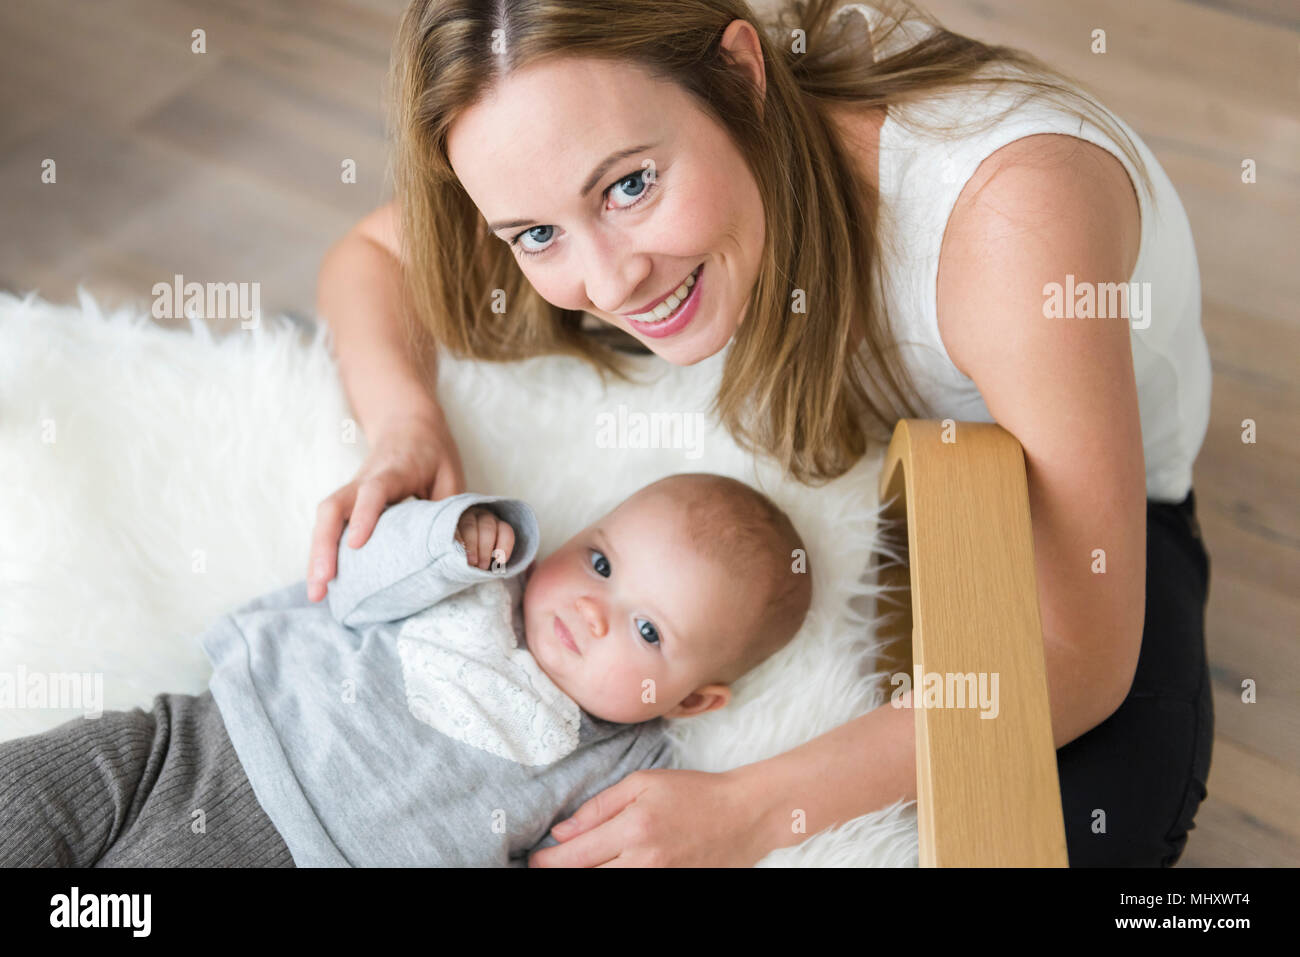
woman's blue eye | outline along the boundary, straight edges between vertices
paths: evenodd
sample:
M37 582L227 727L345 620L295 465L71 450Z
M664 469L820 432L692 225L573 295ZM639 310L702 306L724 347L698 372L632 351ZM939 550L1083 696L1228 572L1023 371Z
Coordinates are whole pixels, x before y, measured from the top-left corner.
M554 230L554 226L541 226L533 227L520 233L513 241L513 245L519 245L520 238L528 237L535 241L543 244L549 241ZM542 251L530 249L525 246L519 246L520 250L526 254L536 254ZM542 239L534 235L534 233L550 231Z
M589 557L593 559L591 563L593 568L603 577L609 578L611 571L610 564L605 556L597 550L591 549Z
M650 173L650 169L643 169L624 177L611 187L611 191L627 184L632 184L627 193L634 201L640 198L648 189L653 179L647 181L646 176ZM629 207L635 203L629 203Z
M653 167L645 167L623 177L606 190L605 195L609 196L616 189L631 184L625 192L631 201L615 207L620 210L630 209L643 201L653 190L657 184L657 173ZM554 227L547 225L534 227L524 230L511 239L510 244L523 256L544 254L549 248L548 242L553 238ZM541 248L529 248L519 242L527 236L534 242L542 244ZM546 238L539 238L534 234L542 232Z
M642 618L638 618L634 620L638 623L637 627L641 636L650 644L658 644L660 641L660 636L655 626L647 620Z

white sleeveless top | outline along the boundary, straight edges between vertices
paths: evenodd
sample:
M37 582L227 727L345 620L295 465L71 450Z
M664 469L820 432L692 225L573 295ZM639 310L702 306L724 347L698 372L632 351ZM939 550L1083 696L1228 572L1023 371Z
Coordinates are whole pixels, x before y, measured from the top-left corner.
M983 130L981 124L1023 95L1022 91L965 90L940 94L905 109L956 128L953 134L915 132L899 124L892 106L879 134L880 156L881 239L882 295L903 362L932 418L994 422L974 382L954 366L940 337L935 305L941 241L957 198L982 161L999 148L1021 138L1039 133L1063 133L1083 139L1110 151L1128 170L1139 198L1141 233L1139 254L1130 279L1141 299L1130 299L1130 332L1144 448L1147 497L1159 501L1180 502L1192 486L1192 464L1203 442L1209 419L1211 384L1210 358L1200 322L1200 274L1189 223L1172 184L1148 148L1127 125L1106 111L1133 140L1151 178L1155 196L1154 207L1123 151L1104 131L1048 102L1031 99ZM889 44L909 45L929 27L912 21L889 38ZM1077 295L1061 276L1063 309L1071 309ZM1091 318L1042 318L1047 322L1089 322ZM851 5L872 17L869 8ZM971 121L970 133L960 126Z

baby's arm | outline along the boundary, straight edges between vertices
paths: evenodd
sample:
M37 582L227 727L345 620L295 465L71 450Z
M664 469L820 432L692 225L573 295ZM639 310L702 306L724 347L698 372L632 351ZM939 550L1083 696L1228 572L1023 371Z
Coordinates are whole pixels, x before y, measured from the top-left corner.
M327 601L332 614L343 624L353 627L371 623L399 620L420 611L475 583L518 574L535 559L540 535L534 510L521 500L468 492L435 501L412 498L391 506L381 514L368 541L357 550L346 544L346 527L338 551L338 575L329 583ZM471 512L472 506L489 513L496 519L487 556L491 566L486 569L471 565L460 529L468 529L467 511L474 520L476 549L486 540L486 521L479 530L478 512ZM503 527L509 530L509 549L505 547Z

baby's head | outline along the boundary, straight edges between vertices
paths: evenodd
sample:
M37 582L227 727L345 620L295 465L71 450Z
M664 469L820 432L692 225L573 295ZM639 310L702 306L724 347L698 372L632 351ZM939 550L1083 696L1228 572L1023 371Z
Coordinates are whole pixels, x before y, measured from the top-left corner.
M793 553L804 546L787 516L760 493L740 481L707 473L673 475L641 489L532 568L524 589L525 632L530 652L553 682L587 712L605 720L628 723L702 713L726 705L731 683L788 643L801 626L812 599L808 569Z

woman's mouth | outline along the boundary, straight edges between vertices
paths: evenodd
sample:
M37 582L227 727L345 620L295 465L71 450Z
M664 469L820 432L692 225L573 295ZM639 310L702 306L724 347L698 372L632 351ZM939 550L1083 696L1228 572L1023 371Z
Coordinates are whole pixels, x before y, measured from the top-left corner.
M651 310L647 312L623 316L635 332L654 338L660 338L674 334L684 328L692 319L698 310L701 293L701 277L704 266L702 262L673 292Z

